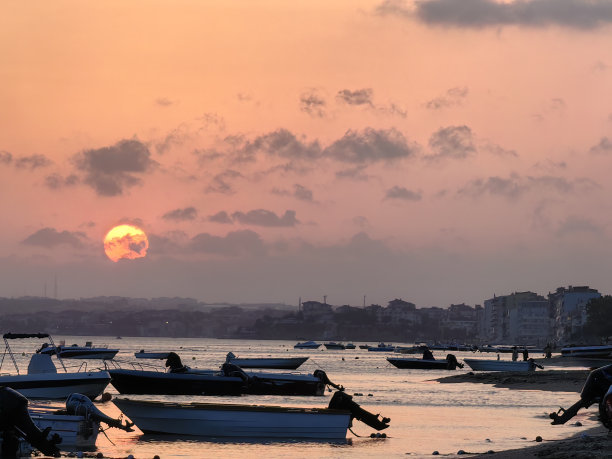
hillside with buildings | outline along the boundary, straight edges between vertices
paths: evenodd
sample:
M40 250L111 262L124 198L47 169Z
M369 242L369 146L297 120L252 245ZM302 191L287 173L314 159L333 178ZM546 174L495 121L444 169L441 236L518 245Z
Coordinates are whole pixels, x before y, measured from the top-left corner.
M549 343L555 345L601 341L612 334L606 327L589 327L589 303L603 297L598 291L587 286L560 287L544 296L533 292L516 292L487 299L480 305L452 304L447 307L418 307L412 302L394 298L385 306L374 304L367 306L333 305L317 301L305 301L296 306L281 304L209 304L186 298L160 298L152 299L113 297L86 298L77 300L58 300L46 298L0 298L0 328L2 332L46 332L61 335L104 336L154 336L307 340L330 340L415 342L422 341L449 343L488 344L509 344L543 346ZM612 323L612 305L612 301L598 305L598 321Z

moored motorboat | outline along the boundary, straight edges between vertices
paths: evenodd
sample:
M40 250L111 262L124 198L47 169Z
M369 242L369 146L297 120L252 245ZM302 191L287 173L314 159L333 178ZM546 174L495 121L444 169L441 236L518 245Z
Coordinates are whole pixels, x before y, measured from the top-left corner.
M324 345L327 349L332 350L345 350L345 345L341 343L333 342L326 342L328 343L324 343Z
M463 361L475 371L533 371L537 368L543 368L537 364L531 359L524 361L498 360L478 359L466 359Z
M352 401L352 397L338 390L334 395L327 408L309 408L211 403L175 403L126 399L115 399L114 403L143 433L185 435L215 437L278 438L298 439L302 438L319 439L344 439L352 419L357 419L378 430L388 428L390 420L368 412Z
M295 349L316 349L320 347L322 345L319 343L314 342L316 341L307 341L305 342L299 342L295 345L294 346Z
M60 356L58 359L65 372L59 373L50 355L37 353L32 355L28 366L27 374L21 374L8 341L12 339L41 338L48 338L52 343L52 338L47 334L14 334L8 333L3 335L5 343L5 354L8 352L15 366L17 375L0 375L0 385L13 388L28 398L35 399L64 399L74 392L83 394L92 399L100 395L111 380L108 371L87 371L69 372L64 365Z
M238 358L231 352L226 355L226 363L230 363L238 366L244 369L254 368L267 369L296 369L309 359L309 357L289 357L267 358Z
M108 348L108 346L93 346L91 342L87 341L85 346L79 346L75 344L68 346L62 342L57 346L50 346L46 343L36 352L51 355L58 354L60 358L73 359L100 359L102 360L114 358L119 351L117 348Z
M375 347L373 346L369 346L367 350L369 351L376 352L392 352L395 350L395 346L387 344L386 344L382 342Z
M463 369L463 364L459 363L453 354L448 354L445 360L420 359L414 358L396 358L388 357L387 361L396 367L402 369L416 369L427 370L431 369L444 370L453 370L458 367Z

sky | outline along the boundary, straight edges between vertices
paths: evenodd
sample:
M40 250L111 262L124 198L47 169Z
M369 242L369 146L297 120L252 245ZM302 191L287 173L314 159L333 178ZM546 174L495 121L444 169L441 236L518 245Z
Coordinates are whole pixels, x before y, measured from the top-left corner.
M248 0L6 1L0 8L0 296L42 295L69 298L115 295L138 297L181 296L208 302L236 303L322 301L337 305L384 304L397 297L421 307L480 303L494 296L529 290L544 295L560 286L587 285L609 295L612 249L612 0L420 0L349 0L321 1ZM146 257L113 262L104 253L103 236L118 224L136 224L149 236Z

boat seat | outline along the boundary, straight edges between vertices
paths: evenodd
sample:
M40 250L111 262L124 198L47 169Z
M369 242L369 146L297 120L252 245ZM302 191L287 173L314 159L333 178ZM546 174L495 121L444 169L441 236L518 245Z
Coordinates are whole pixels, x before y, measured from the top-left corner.
M32 356L29 363L27 372L28 374L51 373L57 373L57 369L54 364L52 360L50 355L46 354L35 353Z

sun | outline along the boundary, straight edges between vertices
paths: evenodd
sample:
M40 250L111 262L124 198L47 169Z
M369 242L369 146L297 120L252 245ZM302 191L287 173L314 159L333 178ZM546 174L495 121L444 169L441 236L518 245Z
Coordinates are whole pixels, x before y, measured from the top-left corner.
M107 233L104 239L104 250L109 259L116 262L122 259L133 259L145 257L149 246L148 238L143 230L135 226L126 224L122 224L114 227Z

